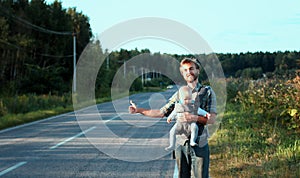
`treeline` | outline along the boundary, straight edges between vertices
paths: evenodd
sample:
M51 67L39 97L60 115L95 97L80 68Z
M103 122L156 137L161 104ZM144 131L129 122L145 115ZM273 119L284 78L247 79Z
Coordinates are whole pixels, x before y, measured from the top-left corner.
M97 51L97 55L99 59L107 56L98 73L96 87L96 97L108 96L110 92L111 83L117 70L127 61L135 56L152 52L147 49L137 50L139 49L130 50L122 49L118 51L114 51L109 54L101 48L101 42L94 39L90 26L88 17L80 12L76 12L76 8L63 9L60 1L55 1L51 4L47 4L44 0L1 0L0 6L0 95L11 96L30 93L33 94L48 94L61 95L72 92L73 68L73 35L76 35L76 52L77 60L88 43L92 44ZM300 52L294 51L263 52L232 54L220 54L197 55L200 58L209 58L216 55L221 62L226 77L246 78L255 79L261 78L265 74L266 76L276 74L283 75L300 67ZM172 82L166 77L161 75L145 85L148 86L166 85ZM155 53L151 54L152 58L161 59L170 56L178 60L191 55L172 55ZM137 91L142 90L143 84L140 77L132 85L131 90ZM202 71L200 80L206 80L205 71ZM145 78L156 76L156 74L150 73Z
M201 61L212 60L217 56L221 63L225 76L228 78L255 79L280 77L279 78L290 79L295 77L300 68L300 52L294 51L288 51L282 52L280 51L271 53L269 52L263 52L232 54L213 54L185 55L153 53L148 49L137 50L137 48L132 50L121 49L118 51L114 51L108 54L107 52L102 53L100 42L98 41L92 43L98 51L97 55L99 59L104 56L106 56L105 60L98 72L95 89L96 97L106 97L110 95L112 82L118 70L122 67L124 67L124 63L133 58L142 54L150 54L148 55L143 55L143 58L149 58L156 61L165 61L169 59L174 58L179 61L186 57L206 58L206 60ZM163 75L159 75L159 77L151 71L133 81L130 91L139 91L143 90L143 87L160 86L165 86L173 83L174 81ZM207 80L206 70L201 69L199 78L202 82ZM142 81L142 78L146 79L151 77L152 81ZM143 64L145 68L150 68L147 63ZM140 69L134 69L137 71ZM232 94L236 94L234 91Z
M218 57L222 64L222 67L226 76L235 77L239 78L240 77L252 79L256 79L260 78L265 74L266 76L275 74L282 75L287 74L291 72L294 73L293 70L300 69L300 52L294 51L287 51L283 52L279 51L274 53L266 52L262 52L233 54L218 54Z
M35 93L40 94L52 92L54 94L61 94L71 90L71 86L73 74L73 34L76 38L76 52L78 57L92 37L92 33L89 22L89 18L85 15L73 8L64 9L61 2L55 1L51 4L47 4L45 0L1 0L0 5L0 93L7 95L12 95L26 93Z

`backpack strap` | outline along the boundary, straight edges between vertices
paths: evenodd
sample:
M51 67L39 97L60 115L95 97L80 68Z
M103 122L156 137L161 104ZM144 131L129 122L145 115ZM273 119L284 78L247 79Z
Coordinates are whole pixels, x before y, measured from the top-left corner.
M210 106L211 102L210 98L211 94L211 88L210 86L206 86L202 88L199 92L199 98L200 104L200 108L206 110L208 112L210 112Z
M197 97L195 99L195 106L194 104L195 115L197 115L198 106L199 107L207 111L208 112L210 112L210 100L211 90L210 86L200 86L198 90ZM202 135L202 133L205 127L205 125L200 123L197 123L199 129L198 134L198 136Z
M199 88L197 92L197 96L196 96L194 105L195 109L194 114L198 113L197 112L198 107L200 107L202 109L207 110L205 111L210 112L210 107L209 105L211 104L210 99L211 91L211 87L209 86L203 86L199 87Z

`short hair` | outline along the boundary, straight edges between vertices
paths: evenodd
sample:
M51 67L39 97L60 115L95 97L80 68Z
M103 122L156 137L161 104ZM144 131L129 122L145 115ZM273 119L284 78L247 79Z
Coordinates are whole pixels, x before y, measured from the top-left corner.
M185 58L180 62L180 66L182 66L182 65L187 63L191 63L191 62L195 64L196 68L199 69L200 67L200 61L199 63L198 59L194 58Z
M182 86L183 87L180 87L178 92L179 94L179 98L180 98L184 95L182 94L186 94L183 92L187 92L191 95L192 94L192 90L187 86Z

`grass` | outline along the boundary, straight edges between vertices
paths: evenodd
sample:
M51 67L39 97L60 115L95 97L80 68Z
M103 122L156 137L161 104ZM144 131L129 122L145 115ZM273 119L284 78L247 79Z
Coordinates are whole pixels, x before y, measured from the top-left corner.
M31 122L49 117L64 113L72 111L74 109L70 106L68 107L58 107L48 110L42 110L34 111L26 113L14 114L7 114L4 116L0 118L0 130L3 129L11 127L16 126L30 122Z
M223 118L221 128L214 134L210 140L211 156L211 163L210 168L211 177L300 177L300 149L299 132L293 131L280 126L276 126L276 122L273 123L264 119L261 115L248 111L242 111L240 106L229 103Z
M13 107L23 112L17 113L11 113L6 110L11 110L4 107L2 100L0 100L0 110L5 108L3 116L0 117L0 130L7 128L12 127L31 122L43 119L49 117L65 113L70 112L74 110L72 103L71 96L63 96L62 100L66 100L66 102L60 102L61 98L57 96L53 95L44 95L40 96L32 95L23 95L16 98L22 98L18 100L16 107L16 103L9 104ZM151 92L164 91L160 87L146 87L143 92ZM96 101L97 104L110 101L113 99L110 97L103 97L101 98L97 98ZM75 106L77 110L78 109L89 106L92 102L80 103ZM47 106L41 106L41 103L49 103L49 100L53 100L54 97L57 102L53 101L50 103L55 107ZM114 97L114 99L125 97L126 93L124 93ZM33 111L25 112L23 107L26 106L27 110L31 110ZM8 100L15 100L16 96L12 98L8 98ZM140 92L130 92L130 94L138 93ZM55 106L56 105L64 105L62 106ZM30 108L29 104L32 106ZM40 109L38 108L40 105ZM49 109L44 109L47 108Z
M16 113L18 114L10 113L3 115L5 116L0 117L0 130L7 128L12 127L31 122L47 118L53 116L69 112L74 111L73 105L71 104L67 104L69 105L60 106L47 109L41 109L24 113ZM96 100L97 103L101 103L111 101L111 98L105 97ZM88 105L84 105L81 107L85 107Z

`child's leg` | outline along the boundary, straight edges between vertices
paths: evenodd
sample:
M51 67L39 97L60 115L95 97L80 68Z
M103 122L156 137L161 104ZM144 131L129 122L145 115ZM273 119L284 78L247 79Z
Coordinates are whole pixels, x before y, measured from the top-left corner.
M191 134L190 145L192 146L196 146L197 145L196 141L198 133L198 127L196 123L191 123Z
M175 123L169 132L170 136L169 134L169 141L170 145L166 148L165 148L167 151L172 150L175 148L176 136L176 131L177 123Z

